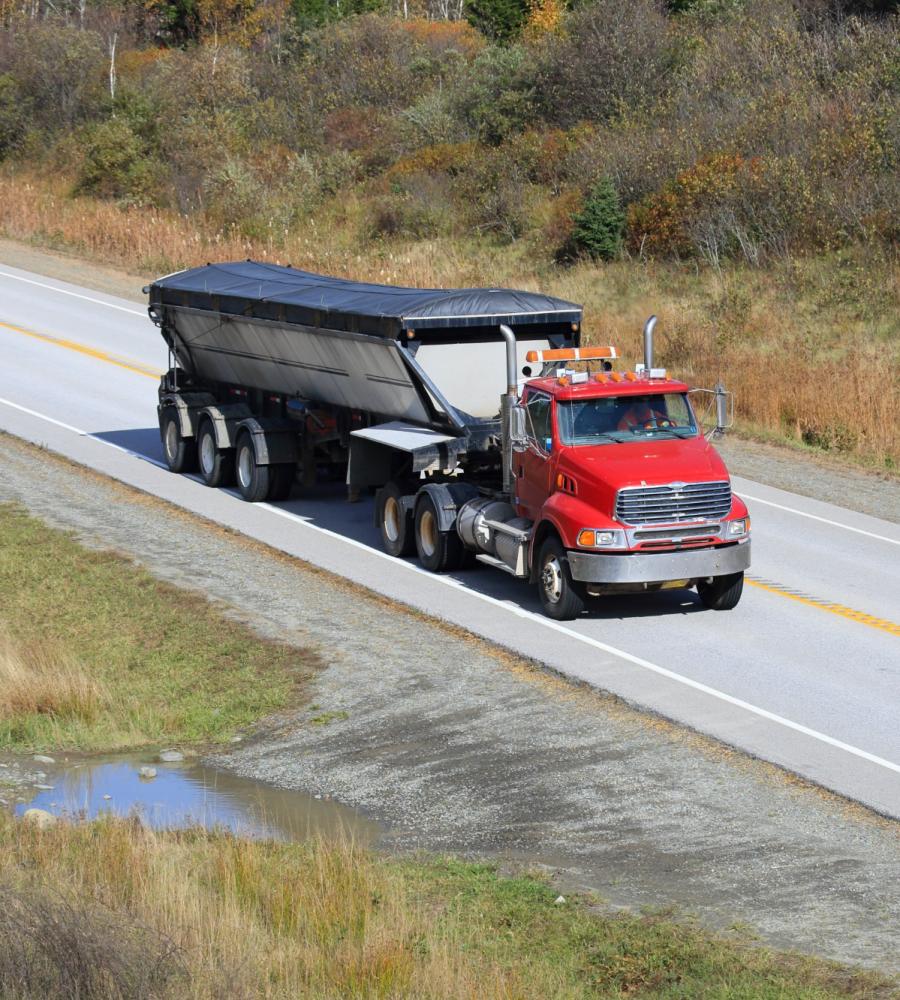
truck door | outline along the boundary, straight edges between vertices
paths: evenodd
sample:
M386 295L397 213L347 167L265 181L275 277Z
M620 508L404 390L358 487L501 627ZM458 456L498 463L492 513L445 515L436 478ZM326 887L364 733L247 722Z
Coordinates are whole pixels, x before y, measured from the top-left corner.
M550 452L552 436L551 423L551 399L546 393L531 391L526 400L528 442L527 449L516 453L516 480L515 485L517 514L535 520L550 493Z

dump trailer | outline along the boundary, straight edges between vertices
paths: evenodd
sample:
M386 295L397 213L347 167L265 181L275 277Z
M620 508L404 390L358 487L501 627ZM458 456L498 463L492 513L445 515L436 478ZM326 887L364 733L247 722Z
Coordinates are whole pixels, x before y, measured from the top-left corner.
M631 371L617 371L615 348L581 347L582 307L538 293L505 289L415 289L356 282L247 260L194 268L159 279L149 286L149 314L169 346L169 366L160 383L158 414L165 459L173 473L198 472L209 487L234 486L247 501L277 501L326 477L343 479L351 501L367 490L375 494L375 519L385 551L399 558L416 555L426 569L447 573L479 562L535 584L545 614L561 621L579 616L590 597L694 586L704 606L724 611L737 605L750 558L750 518L710 440L729 423L729 396L720 384L713 391L717 427L704 435L691 404L692 388L653 366L653 316L644 328L644 360Z

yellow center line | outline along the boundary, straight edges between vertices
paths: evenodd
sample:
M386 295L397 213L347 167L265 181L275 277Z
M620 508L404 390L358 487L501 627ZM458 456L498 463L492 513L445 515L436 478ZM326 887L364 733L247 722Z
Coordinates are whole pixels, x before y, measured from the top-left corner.
M0 322L0 327L46 343L54 345L104 362L143 376L159 379L160 373L148 367L124 361L105 352L67 339L61 338L38 332L4 322Z
M785 587L773 581L756 578L745 577L746 584L789 599L805 605L829 612L838 616L888 633L895 636L900 636L900 625L889 620L883 619L838 603L816 598L793 589Z
M812 597L769 580L746 577L747 584L757 588L789 599L883 631L895 636L900 636L900 624L895 623L846 606L841 604ZM45 334L0 321L0 327L95 359L144 376L159 379L159 372L143 366L123 361L103 351L66 339Z

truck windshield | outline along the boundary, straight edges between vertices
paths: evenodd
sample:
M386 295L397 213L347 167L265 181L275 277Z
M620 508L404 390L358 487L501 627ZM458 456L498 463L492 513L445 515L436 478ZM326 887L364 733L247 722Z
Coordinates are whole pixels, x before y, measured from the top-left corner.
M696 436L698 431L692 410L685 395L681 393L666 393L560 401L557 409L558 429L561 441L565 445L575 446L625 442L645 437L683 438Z

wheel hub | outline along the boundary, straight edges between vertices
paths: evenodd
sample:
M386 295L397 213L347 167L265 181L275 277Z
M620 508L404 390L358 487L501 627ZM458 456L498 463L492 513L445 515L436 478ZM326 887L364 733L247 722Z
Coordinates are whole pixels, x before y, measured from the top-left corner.
M245 445L239 451L237 466L237 472L240 485L245 489L250 487L252 475L252 460L251 449Z
M433 511L427 510L423 512L420 521L419 535L423 554L429 557L435 553L437 546L437 526Z
M562 575L562 568L557 558L553 555L544 565L541 578L544 592L548 600L552 603L557 603L561 597L563 580Z
M170 420L166 425L165 438L165 446L167 457L172 463L177 453L178 441L178 432L174 421Z
M392 496L388 497L384 505L383 516L383 528L386 538L393 543L397 541L400 534L400 506L396 498Z
M211 475L214 467L215 459L215 443L211 435L207 433L202 436L200 451L200 459L203 473L207 476Z

